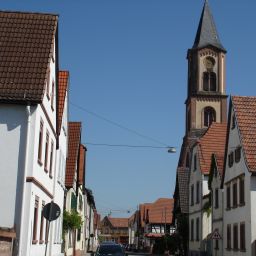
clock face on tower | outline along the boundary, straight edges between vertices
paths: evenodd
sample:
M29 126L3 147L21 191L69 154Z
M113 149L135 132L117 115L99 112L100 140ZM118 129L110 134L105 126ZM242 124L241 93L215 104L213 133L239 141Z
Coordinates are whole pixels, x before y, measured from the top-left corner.
M206 57L204 60L204 64L207 70L212 70L215 64L215 60L211 57Z

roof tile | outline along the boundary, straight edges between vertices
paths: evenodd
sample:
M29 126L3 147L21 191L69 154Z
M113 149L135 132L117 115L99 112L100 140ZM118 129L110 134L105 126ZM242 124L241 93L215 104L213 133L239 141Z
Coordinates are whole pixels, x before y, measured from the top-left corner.
M256 172L256 97L234 96L231 98L235 112L238 128L240 133L240 137L243 149L245 154L245 158L249 169L252 172Z
M78 159L79 149L81 137L81 122L69 122L68 127L68 155L66 167L66 176L65 183L66 187L72 187L74 180L76 170L77 172L78 165L77 167Z
M68 88L69 72L67 71L59 71L59 75L58 82L59 80L58 104L58 134L60 134L61 127L63 114L65 101L66 95Z
M17 102L31 102L38 103L42 101L47 77L47 70L53 47L54 39L56 31L58 19L57 15L33 13L11 12L0 12L0 68L0 101Z
M212 123L212 124L208 129L204 136L200 138L197 144L198 146L198 151L197 151L199 159L200 167L200 169L203 174L209 174L210 170L212 154L219 156L219 160L220 162L222 156L224 156L225 151L225 147L227 132L227 124L225 123ZM223 162L221 163L217 163L219 164L223 164Z

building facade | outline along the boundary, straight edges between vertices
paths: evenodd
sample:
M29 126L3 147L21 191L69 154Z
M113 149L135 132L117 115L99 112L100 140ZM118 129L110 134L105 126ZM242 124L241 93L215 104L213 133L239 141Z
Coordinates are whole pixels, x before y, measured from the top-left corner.
M52 237L47 234L47 224L42 215L42 210L45 205L55 199L55 185L57 149L62 142L58 132L58 69L58 16L48 14L8 12L0 12L0 30L5 32L2 41L1 53L3 57L0 65L3 71L0 75L3 82L0 87L1 95L0 99L1 109L0 127L1 133L1 155L1 170L0 175L2 183L2 188L5 192L0 198L3 209L0 214L0 228L4 234L0 236L7 240L13 239L12 254L17 255L44 255L47 243L53 244ZM58 247L56 254L62 253ZM42 38L38 42L37 38Z

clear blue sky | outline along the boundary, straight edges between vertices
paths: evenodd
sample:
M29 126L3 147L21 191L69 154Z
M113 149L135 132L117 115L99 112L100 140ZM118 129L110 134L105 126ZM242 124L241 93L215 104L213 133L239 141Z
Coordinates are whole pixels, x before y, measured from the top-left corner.
M165 149L144 149L105 147L87 145L88 150L86 172L86 186L93 190L97 207L102 216L112 210L114 216L124 216L127 209L135 210L139 203L151 202L160 197L172 197L174 190L176 166L184 133L186 88L187 84L187 71L186 52L193 44L204 0L72 0L36 0L0 0L1 10L12 10L56 13L60 15L59 30L60 68L71 71L70 102L78 105L103 117L168 145L177 147L177 154L168 154ZM209 1L209 2L222 43L227 50L227 94L242 95L255 95L256 77L255 73L256 47L256 0L234 1ZM87 112L78 109L70 105L70 120L83 122L82 141L96 143L162 146L163 145L141 137L111 124Z

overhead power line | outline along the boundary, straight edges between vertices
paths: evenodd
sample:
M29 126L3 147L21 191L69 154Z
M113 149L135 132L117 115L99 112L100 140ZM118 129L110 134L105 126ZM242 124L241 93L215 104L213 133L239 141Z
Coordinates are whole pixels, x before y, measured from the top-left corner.
M113 125L127 131L145 139L152 141L161 145L164 145L166 147L170 147L167 144L160 141L156 139L146 135L144 135L137 131L124 126L103 116L96 113L78 105L72 102L70 102L70 106L71 105L75 107L80 110L92 115Z
M99 146L114 147L118 147L135 148L149 148L160 149L164 148L166 149L171 147L166 146L159 146L143 145L136 145L120 144L112 144L96 143L86 142L83 144L88 145Z

